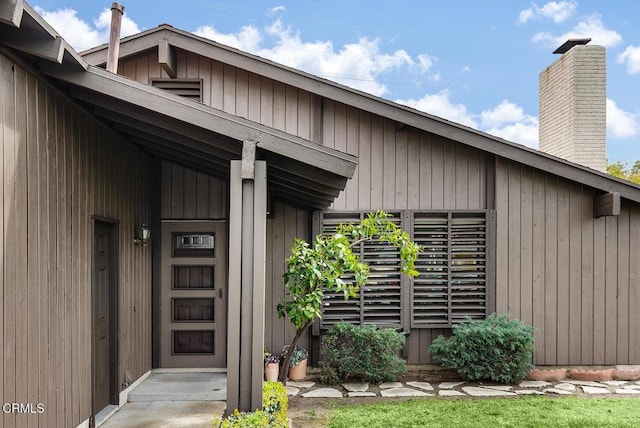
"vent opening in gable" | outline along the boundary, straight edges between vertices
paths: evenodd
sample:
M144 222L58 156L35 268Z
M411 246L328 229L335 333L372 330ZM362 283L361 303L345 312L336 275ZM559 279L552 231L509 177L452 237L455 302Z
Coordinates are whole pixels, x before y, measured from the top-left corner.
M174 94L200 102L202 102L202 79L151 79L150 83L153 86L165 90Z

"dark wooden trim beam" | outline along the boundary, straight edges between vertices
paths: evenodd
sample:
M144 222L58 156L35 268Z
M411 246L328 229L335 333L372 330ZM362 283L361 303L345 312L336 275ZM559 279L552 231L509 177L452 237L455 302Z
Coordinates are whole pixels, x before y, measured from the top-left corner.
M43 37L43 33L37 31L31 28L26 28L18 30L11 28L5 27L0 29L0 39L2 43L12 48L35 56L42 59L60 64L62 63L65 49L64 48L63 39L59 37L53 38Z
M621 211L621 204L620 193L616 192L610 192L605 194L595 195L594 198L594 217L611 216L619 216Z
M168 41L166 39L162 39L158 44L158 55L159 63L162 69L166 72L169 77L173 78L177 78L177 62L174 48L170 46Z
M0 3L0 23L4 23L10 25L14 27L19 27L22 19L23 13L24 4L23 0L5 0Z

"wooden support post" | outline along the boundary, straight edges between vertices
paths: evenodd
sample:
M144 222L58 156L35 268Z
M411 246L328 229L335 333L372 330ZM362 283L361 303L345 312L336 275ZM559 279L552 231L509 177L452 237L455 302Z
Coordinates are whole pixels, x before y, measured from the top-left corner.
M230 189L229 256L229 284L227 388L227 414L231 413L236 408L242 411L252 411L262 407L262 396L264 333L266 266L266 204L267 198L266 161L253 161L253 178L244 178L251 153L244 152L243 161L231 161Z
M177 78L177 62L175 52L173 48L170 45L167 39L163 39L159 41L158 48L158 57L159 63L161 67L167 74L171 78Z

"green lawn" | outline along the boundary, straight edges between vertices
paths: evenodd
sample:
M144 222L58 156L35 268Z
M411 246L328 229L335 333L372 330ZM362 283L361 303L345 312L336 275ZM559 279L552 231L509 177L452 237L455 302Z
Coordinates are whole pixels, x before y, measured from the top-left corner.
M592 427L640 427L640 399L630 398L601 399L570 397L554 398L528 396L519 398L474 400L466 399L416 399L404 402L382 403L336 408L328 426L332 428L351 428L364 427L368 428L451 427L480 427L484 428L511 427L573 427L577 428Z

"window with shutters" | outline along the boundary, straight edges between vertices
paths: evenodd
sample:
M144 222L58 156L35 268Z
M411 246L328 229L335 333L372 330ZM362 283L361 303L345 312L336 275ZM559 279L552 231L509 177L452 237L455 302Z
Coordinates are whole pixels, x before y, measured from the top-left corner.
M366 286L361 288L356 298L345 301L342 293L325 293L322 317L319 328L327 328L341 321L359 324L374 324L380 327L401 328L408 332L409 328L446 328L468 319L484 319L488 312L488 297L492 279L490 256L492 252L491 226L494 216L493 211L403 211L391 212L394 221L424 248L416 264L419 276L411 280L400 273L400 254L395 247L378 241L364 242L353 250L370 266L370 276ZM319 212L318 217L319 231L324 234L332 234L340 223L354 223L365 217L367 212ZM353 280L348 275L344 281Z
M176 95L177 95L200 102L202 101L202 79L192 79L156 78L150 80L151 85L158 88L163 89Z

